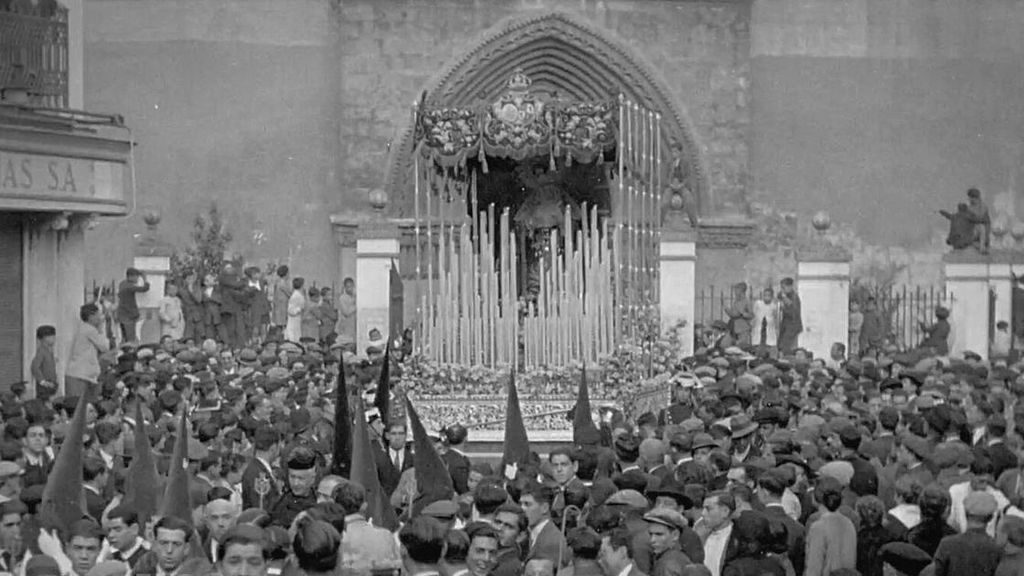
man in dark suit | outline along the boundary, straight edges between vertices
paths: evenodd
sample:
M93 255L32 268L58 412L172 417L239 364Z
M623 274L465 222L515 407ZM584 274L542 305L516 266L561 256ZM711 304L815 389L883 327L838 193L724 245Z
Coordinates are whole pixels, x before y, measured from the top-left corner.
M241 511L236 504L231 501L232 493L229 489L220 486L210 490L204 501L203 512L204 525L201 530L203 551L210 562L215 563L221 560L218 556L220 543L227 532L235 523Z
M117 302L116 319L120 327L123 340L127 342L133 342L137 340L136 323L141 316L137 305L136 294L148 292L150 285L142 272L135 268L128 268L126 272L126 279L119 284Z
M788 557L796 574L804 574L805 536L805 527L785 513L782 503L782 497L787 485L787 479L784 471L777 469L769 469L758 478L758 495L764 506L764 513L770 522L771 540L769 547L771 551Z
M103 527L106 532L107 545L103 547L99 561L113 560L127 563L131 569L135 568L141 558L149 549L149 543L140 536L140 526L137 514L134 509L122 504L113 508L103 521Z
M551 466L551 474L554 481L554 499L552 507L552 512L559 513L565 506L565 493L585 488L584 484L576 475L579 469L579 463L580 453L568 447L560 447L552 450L549 454L549 462Z
M630 547L631 535L628 529L620 526L602 534L601 551L605 552L601 557L606 574L630 576L647 576L634 563Z
M442 429L443 439L446 449L442 456L453 482L457 494L464 494L469 491L468 484L471 463L468 457L459 450L466 440L468 435L467 429L459 423Z
M218 283L221 299L220 312L225 344L234 349L238 349L245 345L245 315L248 309L249 297L247 282L239 275L233 264L229 262L225 264L222 274L218 277Z
M411 449L407 443L407 431L404 421L397 420L390 423L385 434L385 441L386 445L375 451L375 456L380 482L385 494L390 496L398 486L402 473L413 466L413 458Z
M976 460L985 454L992 463L993 467L993 476L998 479L1004 471L1015 468L1018 464L1018 460L1015 454L1004 444L1006 432L1007 423L1001 415L996 414L989 418L986 428L986 434L987 438L984 446L976 446L974 450Z
M876 437L862 446L860 452L868 458L877 458L883 467L887 465L893 456L896 443L895 432L900 420L899 411L891 407L885 407L879 413L878 417L879 431Z
M277 431L268 427L263 427L257 430L254 440L254 456L244 471L242 478L242 509L257 508L268 509L280 498L281 490L277 479L274 474L272 463L279 458L281 438Z
M854 426L848 426L839 431L839 439L842 446L841 450L840 459L850 463L854 471L853 477L850 482L850 488L857 496L878 495L878 475L874 467L858 453L862 439L860 430Z
M568 564L570 554L567 549L566 540L551 518L551 508L554 500L555 492L552 487L539 484L530 485L521 495L520 503L527 518L529 529L529 548L526 558L526 562L536 559L549 560L553 562L557 568Z
M884 472L892 481L903 476L907 476L922 486L928 486L936 479L924 461L932 454L932 447L928 441L907 431L900 438L895 453L896 462L888 467Z
M934 556L935 576L955 576L963 574L982 576L993 576L999 564L1003 549L986 532L986 526L997 511L997 503L994 497L986 492L973 492L963 501L967 520L967 528L964 533L943 538L938 547Z
M312 449L305 446L298 446L289 452L286 463L287 473L287 483L279 499L268 510L274 523L281 526L290 526L295 518L299 513L312 507L317 503L316 491L317 463L317 453Z
M93 519L99 522L108 502L103 494L109 478L109 471L101 458L89 457L83 461L83 475L86 511Z
M209 491L215 487L211 480L219 475L221 460L219 454L208 452L198 459L198 463L196 473L189 478L189 488L190 494L193 504L198 505L207 502ZM190 460L193 459L190 451Z

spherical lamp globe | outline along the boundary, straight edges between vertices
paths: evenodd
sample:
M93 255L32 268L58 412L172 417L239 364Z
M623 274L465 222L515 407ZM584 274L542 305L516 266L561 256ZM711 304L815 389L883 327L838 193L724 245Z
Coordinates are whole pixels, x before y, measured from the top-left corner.
M831 227L831 218L828 212L824 211L819 211L812 217L812 225L817 231L823 233Z

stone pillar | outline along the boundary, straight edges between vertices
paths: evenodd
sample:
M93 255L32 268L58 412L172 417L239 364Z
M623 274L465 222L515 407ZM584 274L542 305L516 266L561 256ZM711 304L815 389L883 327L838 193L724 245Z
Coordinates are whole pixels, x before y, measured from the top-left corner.
M798 263L798 275L796 281L796 287L801 303L803 330L799 338L799 346L808 350L817 358L828 358L833 344L838 342L848 346L850 270L849 256L841 254L826 255L813 253L801 254Z
M946 290L950 298L950 313L951 335L949 343L951 356L957 356L968 350L975 352L987 359L988 354L990 317L989 304L989 263L986 257L973 253L966 253L952 252L943 257ZM934 321L933 316L929 316L928 322Z
M141 315L135 329L140 343L157 343L160 338L160 323L158 313L159 304L164 295L170 271L170 258L173 253L173 248L158 236L157 227L161 219L158 213L151 211L142 215L148 229L140 239L136 247L133 266L143 273L151 286L147 292L136 294L136 301Z
M693 233L666 231L662 233L659 249L660 299L661 326L663 332L674 330L679 322L684 322L678 334L682 347L681 353L683 357L692 355L694 350L695 297L696 273L696 237Z
M368 346L370 329L376 328L385 336L391 338L388 333L390 318L390 273L393 260L397 266L399 254L399 240L397 228L382 223L360 227L356 243L356 296L357 308L356 335L357 353L363 354Z

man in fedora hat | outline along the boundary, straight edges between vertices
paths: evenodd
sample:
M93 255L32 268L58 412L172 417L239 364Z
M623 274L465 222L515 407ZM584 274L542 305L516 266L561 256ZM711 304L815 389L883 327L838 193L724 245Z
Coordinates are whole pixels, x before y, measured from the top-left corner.
M736 464L741 464L761 455L759 450L752 442L754 434L758 429L759 425L751 419L749 415L742 413L731 418L729 422L730 424L732 444L730 452L733 459Z

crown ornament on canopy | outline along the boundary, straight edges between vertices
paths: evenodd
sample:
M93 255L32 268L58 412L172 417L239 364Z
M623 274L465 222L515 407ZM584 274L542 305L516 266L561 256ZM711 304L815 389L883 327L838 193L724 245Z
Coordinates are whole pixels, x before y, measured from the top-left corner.
M510 92L525 92L529 90L533 82L529 76L525 74L522 68L516 68L507 83L507 86Z

